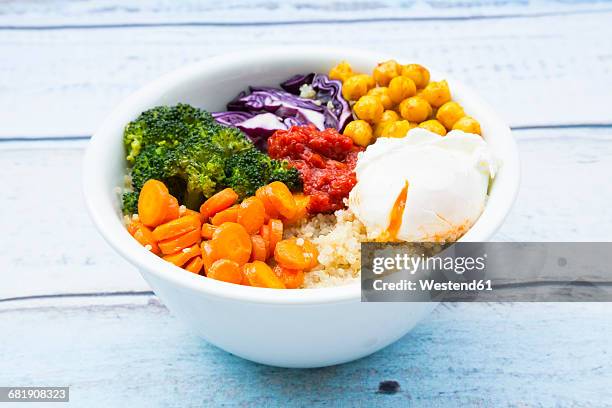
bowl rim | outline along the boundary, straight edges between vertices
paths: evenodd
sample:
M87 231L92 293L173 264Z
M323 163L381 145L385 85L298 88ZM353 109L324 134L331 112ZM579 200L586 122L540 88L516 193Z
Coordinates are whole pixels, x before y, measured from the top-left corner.
M376 62L401 57L355 49L301 46L263 48L214 56L172 71L146 84L123 100L106 118L90 140L83 161L82 186L87 209L97 229L110 246L138 269L145 279L149 273L168 283L212 297L273 305L294 305L356 302L361 301L360 280L345 285L321 288L290 290L278 290L237 285L205 278L186 271L165 261L157 256L153 256L128 234L112 203L112 191L105 191L103 173L100 169L112 153L105 142L116 135L116 128L121 128L132 119L134 107L142 105L170 90L208 72L215 72L225 65L244 64L264 58L271 61L282 61L294 59L302 59L307 55L317 58L344 60L368 58ZM495 137L505 137L503 167L494 182L496 198L494 211L487 211L493 200L489 200L483 213L469 231L459 241L483 241L489 239L499 227L509 212L517 196L520 179L518 149L509 128L488 104L466 86L445 74L430 69L433 78L443 77L452 83L452 89L478 106L479 115L486 115L490 120L502 125L505 130Z

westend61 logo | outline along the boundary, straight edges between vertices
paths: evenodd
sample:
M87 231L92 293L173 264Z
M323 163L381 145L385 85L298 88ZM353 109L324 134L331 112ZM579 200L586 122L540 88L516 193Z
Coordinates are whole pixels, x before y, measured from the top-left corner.
M406 271L413 275L420 270L434 270L439 271L454 272L459 275L463 275L467 271L484 271L486 268L486 263L487 253L480 256L459 256L429 257L424 254L418 256L410 255L406 253L402 254L397 253L393 256L376 256L372 261L372 272L378 275L392 271Z

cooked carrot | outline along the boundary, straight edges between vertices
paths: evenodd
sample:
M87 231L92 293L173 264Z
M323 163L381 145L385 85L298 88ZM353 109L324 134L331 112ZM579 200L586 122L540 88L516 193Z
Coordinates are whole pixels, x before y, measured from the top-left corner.
M282 240L283 236L283 224L281 220L277 219L271 219L268 224L270 228L270 240L269 249L271 254L274 253L275 248L278 242Z
M203 262L201 257L195 257L186 264L184 268L186 270L193 273L198 274L201 270L203 266Z
M132 222L128 228L128 230L133 237L143 246L149 249L153 253L157 255L161 252L156 241L150 229L140 222Z
M219 259L213 263L209 270L207 274L208 277L214 279L231 283L240 284L242 280L242 274L241 269L239 264L233 261L226 259Z
M217 227L211 224L207 223L203 223L202 225L201 232L201 237L208 240L211 239L214 232Z
M246 276L251 286L280 289L285 289L285 286L283 282L266 263L259 261L255 261L244 265L243 270L244 275Z
M296 205L296 210L295 215L291 218L286 218L282 221L289 225L294 224L307 217L308 213L308 206L310 201L310 197L301 193L297 193L299 194L294 194L294 198Z
M238 218L239 208L237 205L232 207L228 208L217 213L210 219L211 224L218 226L226 222L231 222L236 223Z
M267 218L278 218L280 214L278 212L270 200L269 197L271 190L268 185L263 186L256 190L256 197L260 199L264 205L265 210Z
M302 286L304 281L304 272L301 270L296 270L283 267L277 264L274 269L275 274L282 280L287 289L296 289Z
M195 229L179 236L162 241L158 241L158 245L161 251L164 255L172 254L189 247L195 244L199 244L201 238L200 234L201 234L200 230Z
M201 226L199 217L191 215L187 215L166 223L160 225L154 229L153 234L157 241L170 239L194 230L199 230Z
M192 258L196 256L201 256L201 250L199 245L196 244L191 247L186 248L174 254L168 255L163 256L163 259L174 264L179 267L184 265L186 263Z
M207 220L200 212L196 211L186 208L182 214L180 214L181 216L194 215L198 217L202 223L206 222Z
M297 210L297 208L294 197L288 188L283 182L276 181L269 184L266 191L268 199L277 211L284 217L290 219L294 217Z
M138 210L139 220L145 225L149 227L155 227L163 222L166 216L168 205L170 195L166 186L161 181L150 179L143 186L140 192L138 202Z
M213 234L214 248L219 258L231 260L237 262L240 266L249 261L250 255L251 255L252 245L250 237L242 225L231 222L226 222L217 228Z
M282 240L276 246L274 252L274 258L279 265L291 269L300 269L302 270L306 268L310 265L310 258L307 259L304 254L304 249L296 243L295 237L290 239Z
M238 195L230 188L226 188L212 196L203 203L200 208L200 213L207 219L213 216L218 212L228 208L234 204L235 204L238 199Z
M271 249L270 242L270 228L269 224L264 224L261 228L259 232L259 235L263 238L266 243L266 246L268 250L267 253L267 257L271 256L273 253L273 249Z
M256 197L249 197L242 202L239 207L237 217L237 222L245 228L249 234L253 234L257 233L263 224L265 219L265 209L264 205L260 199Z
M205 241L201 243L201 250L205 273L207 273L214 262L219 258L216 253L213 241Z
M308 271L318 265L318 257L319 253L317 248L315 244L311 241L307 239L297 239L296 242L299 246L301 242L305 257L309 260L309 265L304 269Z
M268 253L267 242L263 239L261 235L252 235L251 237L252 249L250 259L251 262L256 260L265 262L267 258Z
M164 222L168 222L176 219L179 218L179 205L178 201L174 196L170 195L169 197L168 204L166 211L166 215L164 221Z

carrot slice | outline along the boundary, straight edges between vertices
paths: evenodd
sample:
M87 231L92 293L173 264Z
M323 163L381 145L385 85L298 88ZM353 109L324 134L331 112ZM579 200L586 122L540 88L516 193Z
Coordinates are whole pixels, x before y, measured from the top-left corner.
M296 270L287 268L277 265L274 269L275 274L282 280L287 289L296 289L302 286L304 281L304 272L301 270Z
M164 221L164 222L168 222L176 219L179 218L179 205L178 201L174 196L170 195L169 198L168 205L166 211L166 215Z
M237 222L245 228L249 234L255 234L262 226L265 220L265 208L263 203L258 197L249 197L242 202L239 207L237 217Z
M238 199L238 195L230 188L226 188L212 196L203 203L200 208L200 213L207 219L214 215L218 212L228 208L234 204L235 204Z
M310 202L310 197L301 193L297 193L299 194L294 194L294 198L296 205L296 211L294 216L290 218L283 219L284 223L289 225L294 224L307 217L308 213L308 206Z
M212 264L220 257L218 257L213 244L213 241L206 241L201 243L201 248L202 258L204 266L205 273L208 273Z
M203 225L202 223L201 234L202 238L207 239L211 239L213 234L217 227L208 223L204 223Z
M236 262L240 265L242 265L248 261L251 255L252 245L250 237L242 225L231 222L226 222L217 228L213 234L213 238L214 246L219 258L227 259Z
M304 253L304 249L296 243L296 239L294 238L279 241L274 251L274 258L279 265L291 269L306 269L310 264L310 258L307 259Z
M267 254L267 258L268 257L273 253L273 249L271 249L270 242L270 228L269 224L264 224L261 228L259 232L259 236L260 234L266 243L266 247L268 248Z
M309 260L309 265L304 270L310 270L318 265L318 259L319 253L317 248L315 244L311 241L307 239L296 239L296 242L299 246L302 242L302 248L304 252L305 257Z
M236 223L238 218L239 208L236 206L221 211L215 214L211 219L211 223L216 226L220 226L222 224L226 222L231 222Z
M196 211L186 208L182 214L181 215L181 216L194 215L198 217L202 223L206 222L207 220L200 212Z
M266 263L259 261L255 261L244 265L243 270L244 275L246 276L251 286L280 289L285 289L285 286L283 282Z
M270 235L270 253L274 253L275 248L278 242L282 240L283 234L283 224L281 220L277 219L272 219L269 221Z
M195 229L179 236L162 241L158 242L158 245L161 251L165 255L172 254L189 247L195 244L199 244L201 238L199 229Z
M157 255L161 252L151 230L143 224L139 222L132 222L128 228L128 230L133 237L143 246L149 249L153 253Z
M191 215L184 216L177 219L160 225L154 229L153 234L156 240L160 241L170 239L194 230L199 230L201 226L199 217Z
M182 266L193 257L201 255L201 250L199 245L196 244L191 247L186 248L174 254L164 256L163 259L176 265L180 267Z
M231 283L240 284L242 280L242 274L241 269L239 264L233 261L225 259L219 259L213 263L209 270L207 274L208 277L214 279Z
M184 268L185 269L190 272L197 274L199 274L199 273L203 266L203 262L201 257L195 257L186 264Z
M145 225L149 227L155 227L163 222L166 216L166 213L170 196L167 187L161 181L150 179L143 186L140 192L138 202L138 210L139 220Z
M291 192L285 184L278 181L276 181L269 184L266 191L268 199L274 208L284 217L290 219L294 217L297 210L295 200Z
M261 235L251 235L252 250L250 260L251 262L256 260L265 262L267 258L268 253L268 249L266 241L262 237Z
M275 207L269 199L269 195L271 194L271 190L268 185L263 186L256 190L256 197L260 199L264 206L266 214L266 217L271 218L278 218L279 214Z

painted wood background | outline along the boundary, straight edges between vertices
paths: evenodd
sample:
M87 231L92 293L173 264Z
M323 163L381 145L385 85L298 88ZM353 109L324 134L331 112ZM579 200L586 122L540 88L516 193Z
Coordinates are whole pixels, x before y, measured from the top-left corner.
M88 137L113 106L139 86L165 72L207 56L259 46L321 43L380 49L448 72L472 85L490 101L512 125L521 151L523 179L517 204L495 239L503 241L607 241L611 238L612 97L612 1L498 1L494 0L362 1L177 1L55 0L43 1L3 0L0 5L0 183L3 189L0 217L3 235L0 255L0 385L70 385L73 406L189 406L235 404L243 406L536 406L612 407L612 308L607 304L445 304L404 339L369 358L341 366L315 370L284 370L255 365L227 354L189 334L157 300L135 269L114 254L98 235L84 210L80 189L80 165ZM394 396L375 394L379 380L399 380L403 390Z

